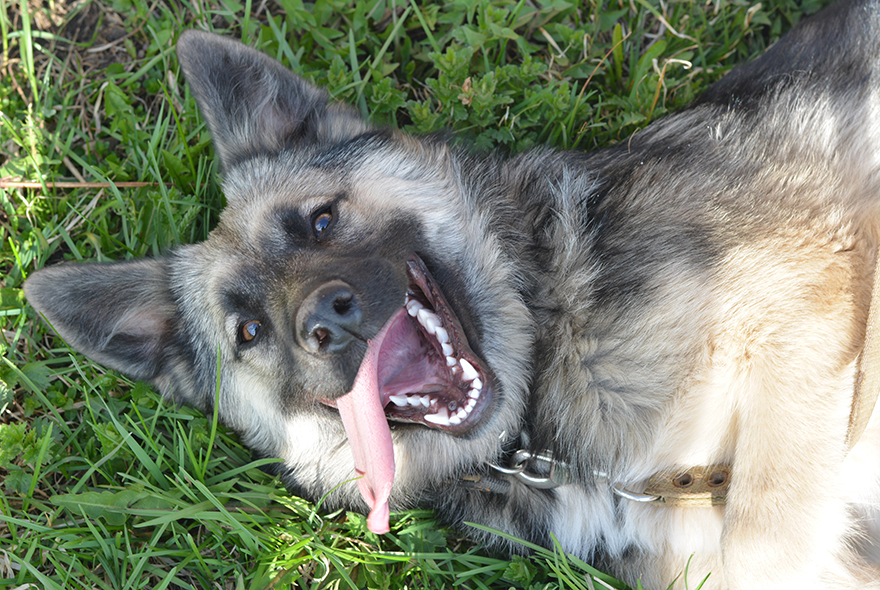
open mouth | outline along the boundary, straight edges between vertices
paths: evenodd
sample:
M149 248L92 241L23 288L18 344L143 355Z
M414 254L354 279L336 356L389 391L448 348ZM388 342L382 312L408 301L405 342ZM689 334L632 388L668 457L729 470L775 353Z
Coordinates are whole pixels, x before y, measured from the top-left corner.
M465 433L478 423L481 415L492 399L491 374L470 347L461 324L422 261L414 254L407 259L409 285L404 309L389 320L378 348L377 365L378 388L387 419L395 421L419 423L456 434Z
M421 259L416 254L410 254L407 260L408 289L404 306L390 318L369 345L368 355L376 359L370 364L375 373L375 395L388 421L420 424L454 434L465 434L477 424L492 398L492 375L482 360L472 351L460 322ZM323 400L325 404L336 407L334 400Z
M471 349L460 322L420 258L412 253L407 260L409 282L405 305L396 312L370 341L350 392L334 400L323 401L338 410L352 450L360 493L369 507L368 528L377 534L389 531L389 501L395 473L394 449L389 421L420 424L452 434L463 435L476 426L491 402L493 379L487 368Z

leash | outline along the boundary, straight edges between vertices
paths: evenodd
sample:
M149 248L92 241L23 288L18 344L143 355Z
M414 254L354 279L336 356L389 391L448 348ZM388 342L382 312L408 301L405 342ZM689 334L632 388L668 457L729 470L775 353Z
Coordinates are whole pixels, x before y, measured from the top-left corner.
M634 493L617 482L612 482L604 472L593 471L596 481L608 484L616 496L635 502L659 504L669 506L694 507L724 506L731 479L731 466L727 464L714 465L693 467L687 470L658 472L651 476L644 491ZM852 449L864 432L880 396L880 276L876 264L864 346L858 362L859 370L855 385L847 437L847 449ZM507 468L487 462L489 468L505 476L511 477L530 487L538 489L550 489L575 483L569 466L564 462L554 458L552 451L546 450L534 453L526 449L519 449L512 454ZM468 476L462 480L473 479L469 487L482 491L504 493L509 490L509 481L489 476ZM876 260L880 263L880 248Z

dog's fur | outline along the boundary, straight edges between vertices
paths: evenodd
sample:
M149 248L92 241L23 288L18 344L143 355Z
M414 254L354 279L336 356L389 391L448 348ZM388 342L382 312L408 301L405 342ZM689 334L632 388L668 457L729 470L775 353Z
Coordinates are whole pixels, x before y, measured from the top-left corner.
M801 24L760 59L726 76L690 108L655 123L619 146L590 154L537 150L508 159L474 155L438 137L414 137L371 126L264 55L226 39L192 30L181 35L178 56L216 144L228 206L207 242L180 247L164 258L100 265L60 265L35 273L26 284L27 297L68 343L100 362L157 385L170 399L211 409L220 354L219 414L256 453L283 458L282 478L296 491L314 499L329 494L328 506L372 507L371 528L382 530L380 470L375 423L344 427L339 415L363 374L385 383L385 330L413 289L412 252L420 256L447 301L434 304L443 323L485 383L478 407L458 426L430 427L418 411L390 425L395 465L391 509L425 503L456 526L471 520L547 546L553 534L564 548L629 581L663 589L688 566L691 585L711 571L706 588L880 588L877 571L864 556L878 547L869 534L872 503L878 500L878 425L875 420L853 450L847 451L848 422L869 309L880 221L880 3L848 0ZM638 492L656 471L729 462L732 481L726 507L688 508L636 503L616 497L596 473ZM510 489L477 490L465 476L488 476L487 462L501 462L518 447L552 453L571 467L574 483L550 490L530 488L513 477L497 475ZM394 370L416 362L413 379L454 408L467 401L466 392L429 345L403 339ZM354 484L353 451L367 477Z

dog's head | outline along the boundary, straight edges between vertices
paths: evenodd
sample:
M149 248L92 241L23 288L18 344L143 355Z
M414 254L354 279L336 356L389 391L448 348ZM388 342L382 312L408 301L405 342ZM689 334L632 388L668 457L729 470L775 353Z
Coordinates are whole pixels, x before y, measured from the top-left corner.
M330 498L331 503L359 505L357 488L371 510L370 529L386 531L388 506L404 507L425 490L494 457L503 432L515 433L523 414L533 328L517 290L519 279L500 240L492 231L492 162L481 170L464 170L472 161L436 138L413 138L392 130L376 129L268 57L231 40L191 30L181 36L177 52L187 80L207 122L221 166L227 206L207 242L181 247L162 258L107 264L63 264L36 272L25 284L28 300L70 345L103 364L157 385L167 397L210 410L216 398L220 417L258 452L282 458L289 483L314 498L340 487ZM357 485L342 483L362 474Z

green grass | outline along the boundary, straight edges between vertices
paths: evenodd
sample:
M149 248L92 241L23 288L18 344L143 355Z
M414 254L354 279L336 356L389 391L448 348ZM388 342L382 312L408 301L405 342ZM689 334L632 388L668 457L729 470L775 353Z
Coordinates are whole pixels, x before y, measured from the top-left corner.
M0 240L2 337L0 351L0 588L276 588L598 588L623 586L554 550L511 560L490 553L438 525L429 511L395 514L391 534L380 537L366 531L363 515L328 512L287 494L211 416L162 404L154 391L92 364L49 336L23 298L21 284L37 268L64 260L103 260L160 254L176 244L205 239L223 204L208 135L180 75L172 45L181 29L206 26L264 49L376 122L423 133L448 127L481 146L514 152L545 142L561 148L592 149L620 141L661 115L681 107L727 70L764 49L802 15L817 10L821 2L792 0L688 2L644 0L574 3L564 0L461 0L457 2L302 0L208 2L127 0L84 2L71 12L67 1L0 0Z

